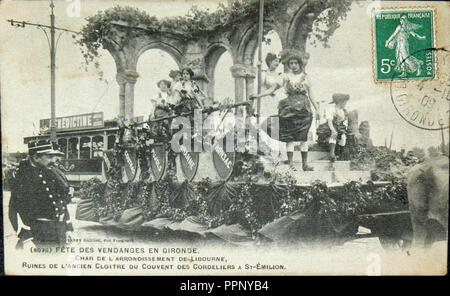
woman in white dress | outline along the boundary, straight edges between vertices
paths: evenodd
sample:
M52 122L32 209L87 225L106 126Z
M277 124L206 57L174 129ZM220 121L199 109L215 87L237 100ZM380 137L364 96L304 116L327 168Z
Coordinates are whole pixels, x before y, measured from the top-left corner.
M260 126L258 127L259 139L258 151L262 154L262 160L278 164L281 158L280 155L280 150L283 144L275 139L271 138L267 133L267 124L271 118L277 117L277 107L280 100L287 96L285 94L281 87L283 78L283 73L279 71L280 59L275 53L268 53L266 56L265 61L268 68L265 72L262 78L262 93L259 95L252 95L251 99L261 98L260 110L259 114L260 120ZM253 118L252 122L256 127L256 118Z
M282 73L278 69L280 64L280 60L277 55L272 53L268 53L265 59L266 64L268 68L263 77L262 82L263 92L270 89L275 86L282 84ZM284 93L282 89L277 89L261 100L260 117L260 122L264 121L268 117L277 115L277 107L279 102L283 97Z

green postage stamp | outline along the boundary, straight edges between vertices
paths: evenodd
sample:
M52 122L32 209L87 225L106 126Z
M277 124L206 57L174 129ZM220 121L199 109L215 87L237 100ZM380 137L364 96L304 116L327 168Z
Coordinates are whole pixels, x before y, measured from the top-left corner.
M387 10L375 11L374 16L374 29L375 39L374 52L376 81L404 80L417 79L434 79L436 74L435 57L435 51L429 49L434 48L435 40L434 32L435 28L434 23L434 11L430 9L412 10Z

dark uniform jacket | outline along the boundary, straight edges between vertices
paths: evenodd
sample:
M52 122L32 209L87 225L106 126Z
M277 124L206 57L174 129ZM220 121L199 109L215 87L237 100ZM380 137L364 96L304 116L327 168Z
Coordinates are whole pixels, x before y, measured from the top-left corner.
M20 232L18 233L20 240L25 240L29 238L33 238L37 241L57 242L62 243L65 239L65 235L66 231L73 230L67 208L67 204L71 201L68 192L69 188L58 173L53 170L27 159L20 164L12 186L11 197L9 208L9 218L15 230ZM19 229L17 214L19 214L24 226Z

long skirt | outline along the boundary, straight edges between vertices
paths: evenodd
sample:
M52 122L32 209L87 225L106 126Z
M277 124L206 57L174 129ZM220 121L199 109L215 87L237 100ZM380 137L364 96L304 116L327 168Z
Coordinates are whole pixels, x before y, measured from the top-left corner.
M278 119L278 140L284 142L302 142L308 140L308 133L313 121L313 115L309 107L306 96L291 96L280 101L278 108L278 116L268 118L264 124L267 124L267 133L272 136L277 133L275 132L276 125L276 119Z

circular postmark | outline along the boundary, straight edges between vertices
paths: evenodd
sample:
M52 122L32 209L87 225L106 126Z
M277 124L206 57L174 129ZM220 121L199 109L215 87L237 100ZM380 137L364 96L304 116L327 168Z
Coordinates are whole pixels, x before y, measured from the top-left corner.
M390 84L390 93L392 102L399 115L410 124L418 128L429 130L437 130L449 128L450 104L450 47L445 47L441 48L435 48L425 49L410 55L413 57L419 53L425 51L427 56L434 60L435 63L439 63L439 68L440 72L434 79L420 79L402 78L400 73L394 71ZM410 57L406 57L402 63L407 63Z

